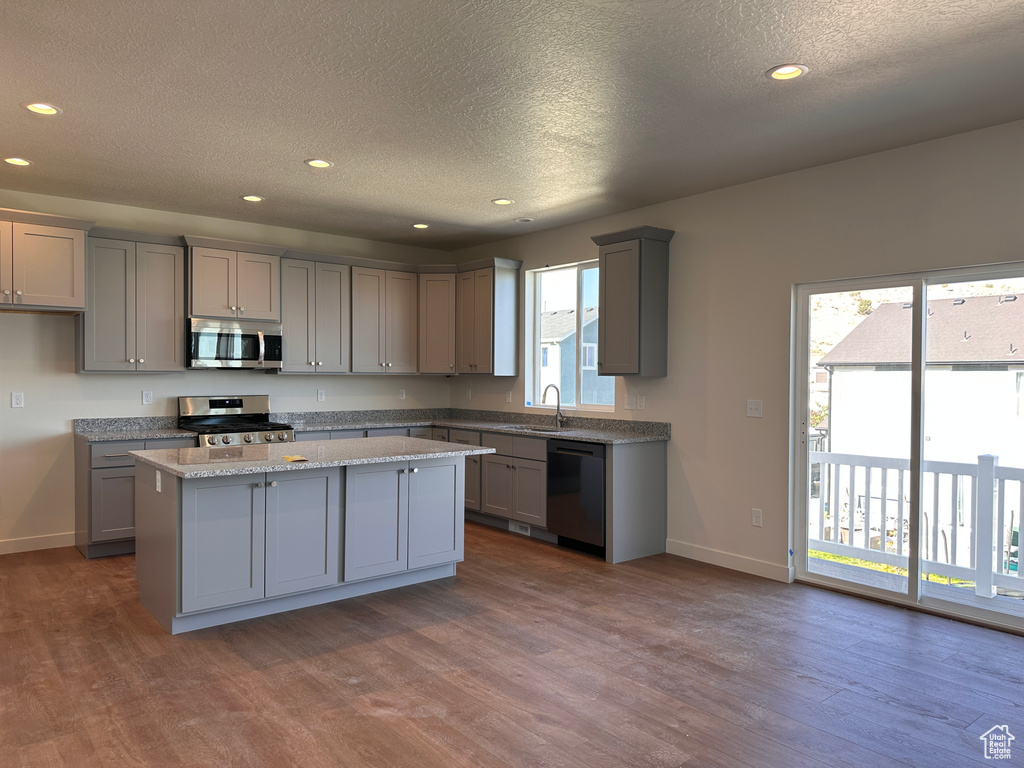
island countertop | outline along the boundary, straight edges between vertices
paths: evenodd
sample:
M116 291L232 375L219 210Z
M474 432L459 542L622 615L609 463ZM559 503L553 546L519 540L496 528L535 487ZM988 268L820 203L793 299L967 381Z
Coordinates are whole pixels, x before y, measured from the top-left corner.
M494 453L494 448L451 443L415 438L395 436L391 437L374 437L357 440L316 441L220 447L203 447L136 451L130 452L138 461L152 465L172 475L186 479L228 476L329 467L417 460ZM307 461L288 461L284 456L301 456Z

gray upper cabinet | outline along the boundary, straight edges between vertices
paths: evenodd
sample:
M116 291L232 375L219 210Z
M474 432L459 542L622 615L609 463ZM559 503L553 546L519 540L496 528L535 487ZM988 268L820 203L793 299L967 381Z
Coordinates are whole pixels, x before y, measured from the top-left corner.
M127 371L170 372L184 370L184 247L90 237L88 245L87 311L84 318L81 369L85 371Z
M346 373L351 367L350 339L351 335L351 267L344 265L289 259L281 261L282 315L284 338L284 351L283 372Z
M68 309L84 309L86 305L85 232L81 229L21 222L0 221L0 308L21 306L41 308Z
M417 275L413 273L357 267L352 267L352 371L356 373L415 373L417 368Z
M518 285L520 262L495 258L493 266L461 272L457 276L456 303L456 337L457 351L456 368L458 373L485 373L502 376L513 376L518 374Z
M280 297L280 256L251 253L198 246L193 246L191 256L191 316L281 321Z
M636 375L652 377L667 376L668 253L673 231L649 227L640 227L622 232L596 236L591 239L599 246L600 280L598 343L598 375Z
M419 277L419 373L448 374L455 373L456 347L456 275L452 273L421 273Z
M339 583L341 500L340 490L342 471L339 467L291 472L276 472L266 474L266 596L280 595L333 585Z

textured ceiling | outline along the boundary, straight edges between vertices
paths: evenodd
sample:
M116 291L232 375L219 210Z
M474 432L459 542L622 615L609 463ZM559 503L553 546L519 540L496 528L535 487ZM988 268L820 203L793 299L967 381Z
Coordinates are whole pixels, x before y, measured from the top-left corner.
M772 0L505 0L291 0L238 2L221 0L3 0L0 11L0 155L32 159L27 169L0 164L0 188L127 204L452 250L768 176L1024 117L1024 3L1019 0ZM769 66L794 61L810 66L810 75L785 84L763 76ZM35 116L19 106L27 101L50 101L65 110L58 118ZM301 162L314 156L333 160L336 166L317 172ZM257 206L238 199L249 192L266 196ZM516 204L498 208L490 199L512 197Z

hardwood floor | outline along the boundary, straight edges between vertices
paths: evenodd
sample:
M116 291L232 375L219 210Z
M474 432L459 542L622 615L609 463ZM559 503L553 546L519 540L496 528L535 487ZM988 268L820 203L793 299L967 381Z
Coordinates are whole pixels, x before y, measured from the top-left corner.
M749 768L913 765L934 768L986 765L979 736L995 725L1006 725L1017 737L1013 765L1024 761L1024 638L798 585L785 585L665 555L619 565L472 524L467 525L467 557L455 578L334 604L171 637L139 605L131 555L87 562L72 548L0 556L0 766L328 766L359 767L504 766Z

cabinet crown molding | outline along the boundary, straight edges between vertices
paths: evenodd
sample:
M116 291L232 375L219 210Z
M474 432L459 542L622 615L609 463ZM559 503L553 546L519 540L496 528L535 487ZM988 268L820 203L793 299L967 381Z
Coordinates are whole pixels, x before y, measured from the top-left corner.
M596 245L601 246L639 239L645 239L666 242L671 241L675 231L651 226L641 226L622 231L592 236L592 240Z
M0 220L22 223L84 230L88 231L94 226L95 221L74 218L57 215L46 214L12 209L0 208Z

